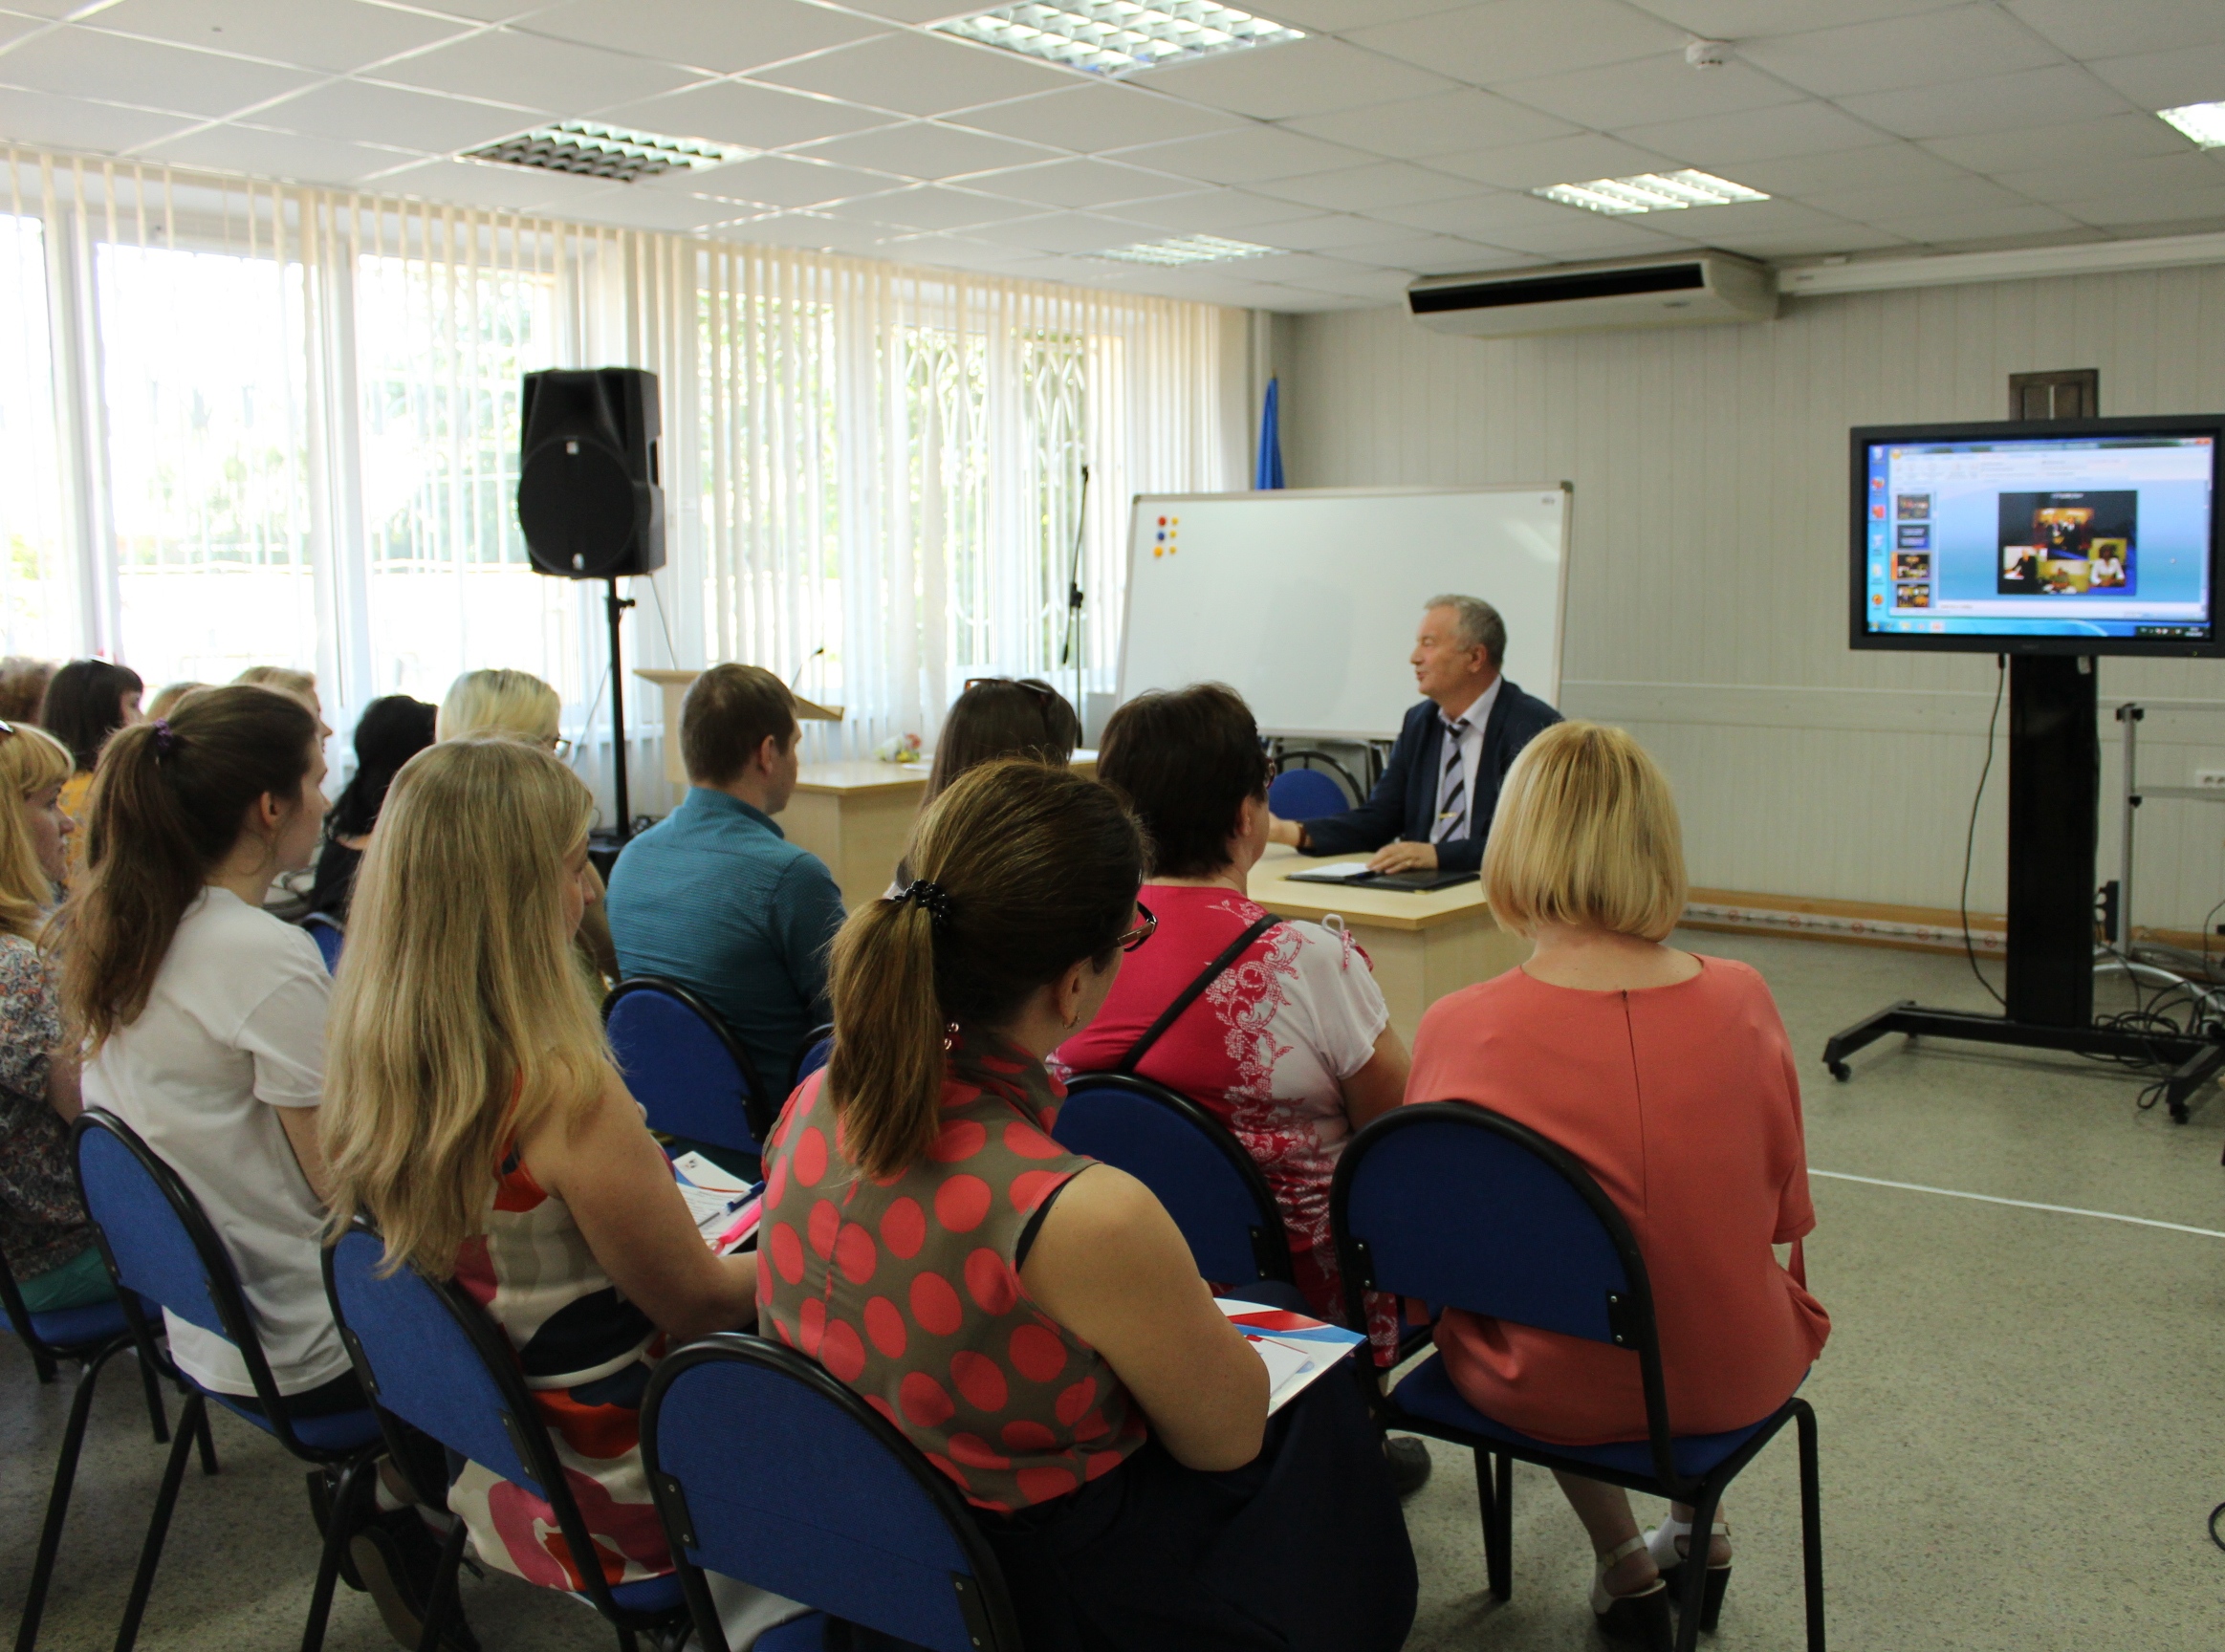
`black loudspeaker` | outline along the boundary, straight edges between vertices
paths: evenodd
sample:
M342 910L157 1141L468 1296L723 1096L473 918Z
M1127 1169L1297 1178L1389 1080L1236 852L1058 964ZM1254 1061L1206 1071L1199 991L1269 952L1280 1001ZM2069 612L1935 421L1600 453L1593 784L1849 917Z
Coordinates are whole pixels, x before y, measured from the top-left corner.
M524 375L521 407L521 471L517 493L518 515L531 560L537 571L565 578L604 579L653 573L665 564L663 500L659 470L661 422L656 375L635 367L549 371Z

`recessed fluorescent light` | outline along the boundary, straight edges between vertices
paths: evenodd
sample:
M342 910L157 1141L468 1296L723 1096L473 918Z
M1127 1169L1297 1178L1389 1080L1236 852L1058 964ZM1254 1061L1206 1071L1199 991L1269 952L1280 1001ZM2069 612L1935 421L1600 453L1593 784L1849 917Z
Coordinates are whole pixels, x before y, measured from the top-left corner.
M1701 171L1688 169L1668 173L1654 173L1535 188L1530 192L1539 197L1606 214L1626 214L1767 200L1768 195Z
M2207 102L2177 107L2157 112L2161 119L2203 148L2225 147L2225 102Z
M1278 248L1199 234L1133 245L1100 252L1098 257L1156 266L1174 266L1242 259L1278 252Z
M1019 4L935 24L937 31L1095 74L1111 75L1189 61L1234 51L1304 39L1301 32L1209 0L1058 0L1055 3Z
M537 129L466 153L465 158L523 167L631 182L675 170L715 166L752 153L747 149L704 140L665 137L581 121L572 121Z

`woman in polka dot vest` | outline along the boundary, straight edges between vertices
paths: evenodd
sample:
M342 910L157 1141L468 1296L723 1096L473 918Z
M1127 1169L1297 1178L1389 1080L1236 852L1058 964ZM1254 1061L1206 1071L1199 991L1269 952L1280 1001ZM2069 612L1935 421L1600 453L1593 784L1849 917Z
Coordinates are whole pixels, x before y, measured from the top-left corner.
M1003 1562L1030 1651L1247 1647L1392 1652L1411 1624L1416 1575L1400 1511L1354 1384L1323 1380L1270 1420L1265 1367L1215 1306L1172 1219L1138 1181L1061 1147L1054 1134L1060 1095L1043 1058L1102 1007L1126 951L1145 943L1154 924L1135 902L1144 865L1140 831L1113 793L1065 771L1004 760L970 772L937 799L916 828L905 859L917 880L853 914L835 943L829 983L837 1031L833 1060L792 1097L769 1144L758 1330L812 1356L889 1421L962 1490Z

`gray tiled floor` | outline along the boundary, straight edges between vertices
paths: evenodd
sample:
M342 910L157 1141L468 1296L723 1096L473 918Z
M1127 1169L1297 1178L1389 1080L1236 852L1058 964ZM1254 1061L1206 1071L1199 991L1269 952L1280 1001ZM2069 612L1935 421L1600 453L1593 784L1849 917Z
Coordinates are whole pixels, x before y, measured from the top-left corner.
M1832 1644L1896 1652L1926 1648L2188 1652L2225 1645L2225 1556L2208 1543L2201 1522L2225 1489L2225 1239L1817 1177L1820 1228L1808 1250L1811 1282L1835 1317L1832 1343L1806 1390L1821 1412ZM2225 1229L2225 1100L2212 1099L2186 1128L2134 1109L2135 1081L2088 1062L1941 1046L1874 1046L1848 1085L1832 1084L1816 1059L1827 1032L1896 996L1980 1009L1986 1001L1961 961L1850 946L1707 935L1687 938L1698 948L1750 959L1771 979L1801 1058L1815 1169ZM296 1643L314 1559L297 1467L242 1425L217 1423L226 1471L212 1482L190 1475L141 1644L153 1649L278 1649ZM1579 1528L1545 1478L1517 1481L1516 1596L1505 1607L1486 1603L1470 1465L1444 1450L1437 1478L1407 1509L1425 1583L1414 1650L1597 1648L1581 1600L1588 1571ZM160 1463L125 1373L100 1401L42 1644L70 1652L110 1641ZM1776 1652L1800 1644L1794 1457L1788 1439L1753 1467L1732 1501L1740 1559L1717 1644L1726 1652ZM11 1338L0 1350L0 1555L29 1556L66 1402L64 1388L39 1389ZM608 1645L584 1610L498 1579L471 1586L471 1617L489 1648ZM341 1593L329 1645L353 1652L389 1645L362 1597ZM27 1565L0 1569L0 1622L11 1636Z

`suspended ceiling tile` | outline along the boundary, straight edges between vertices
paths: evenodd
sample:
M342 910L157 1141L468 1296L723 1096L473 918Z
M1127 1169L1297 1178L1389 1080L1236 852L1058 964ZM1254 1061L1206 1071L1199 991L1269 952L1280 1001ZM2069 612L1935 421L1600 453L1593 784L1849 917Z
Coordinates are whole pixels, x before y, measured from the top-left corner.
M428 151L447 152L480 145L534 126L536 118L533 113L428 93L350 80L333 81L256 112L255 124L318 137L371 142L389 141L401 133Z
M2150 115L2128 113L2089 120L1928 141L1923 146L1955 164L1982 173L2003 174L2043 167L2065 167L2192 153L2191 141Z
M2125 100L2081 67L2058 66L1933 86L1848 97L1838 100L1851 114L1895 134L1913 139L1947 137L2029 126L2036 113L2060 120L2078 120L2128 112Z
M919 24L966 15L987 8L961 3L953 5L950 0L844 0L846 9L899 23Z
M993 224L1033 214L1035 206L993 196L928 185L879 195L860 197L825 207L827 214L837 218L891 225L913 230L939 230Z
M1985 179L1967 175L1927 183L1897 185L1844 190L1819 191L1804 197L1806 204L1834 215L1863 223L1886 224L1887 220L1958 212L1975 212L2032 204L2014 192Z
M662 0L651 6L637 0L575 0L533 14L519 26L526 32L726 74L744 72L889 32L882 23L794 0Z
M1738 45L1738 56L1808 91L1834 98L1912 87L1936 86L2062 62L2062 54L1990 4L1969 4L1939 11L1744 41Z
M1378 304L1403 303L1407 292L1414 277L1413 272L1398 269L1356 268L1350 273L1327 277L1315 284L1325 290L1348 295L1373 299ZM1515 264L1533 261L1523 259L1519 254L1508 254Z
M1522 255L1512 249L1443 235L1414 235L1403 238L1385 240L1375 245L1344 249L1340 255L1346 261L1370 267L1398 269L1411 272L1456 272L1503 267L1502 261L1512 258L1520 261Z
M1833 222L1827 228L1750 234L1741 233L1710 243L1732 252L1761 260L1803 258L1909 246L1904 239L1871 227Z
M1637 9L1685 29L1701 37L1733 41L1953 9L1969 0L1629 0Z
M1731 115L1796 101L1800 95L1779 81L1734 62L1710 72L1698 72L1675 54L1507 84L1499 88L1509 97L1581 125L1602 128Z
M1632 143L1676 158L1712 171L1748 162L1865 148L1887 141L1887 135L1820 99L1805 99L1770 108L1622 128L1615 135Z
M665 174L635 185L646 189L674 188L785 209L814 207L857 196L886 193L902 181L884 174L785 156L761 156L696 172Z
M1345 35L1352 42L1473 84L1496 87L1506 82L1614 63L1661 53L1681 52L1689 36L1684 31L1649 18L1616 0L1494 0L1375 27L1354 29Z
M1238 129L1247 124L1241 119L1120 84L1086 83L967 111L961 122L966 126L1086 154Z
M2140 108L2148 111L2225 98L2225 42L2213 46L2160 53L2129 54L2095 60L2088 65L2092 72Z
M1585 134L1536 143L1513 145L1468 154L1429 157L1431 168L1499 186L1524 189L1607 177L1618 177L1675 167L1682 163L1672 158L1597 134Z
M2007 0L2007 10L2067 54L2083 58L2225 46L2225 11L2213 0Z
M1123 151L1123 159L1159 170L1220 184L1254 183L1329 171L1360 163L1368 158L1342 147L1275 127L1254 126L1240 130Z
M1263 237L1251 232L1262 226L1291 222L1317 215L1300 204L1270 199L1245 190L1219 188L1162 200L1123 204L1108 209L1115 217L1170 233L1204 233L1255 241Z
M1056 157L1056 150L945 125L914 122L829 140L797 152L804 155L922 180L940 180L971 173L1000 170Z
M458 35L469 25L422 12L364 4L360 0L122 0L88 17L94 29L335 72L347 71Z
M1821 192L1957 179L1970 175L1945 160L1911 142L1887 141L1861 149L1743 163L1737 167L1737 181L1775 196L1809 199Z
M0 56L0 82L31 91L212 117L238 111L311 84L311 74L208 52L100 33L83 27L64 27L24 40Z
M372 77L383 82L528 105L570 117L675 90L702 77L697 72L644 58L513 31L491 31L473 34L381 67Z
M1049 206L1088 207L1198 193L1196 181L1107 161L1089 159L1065 159L1058 161L970 177L969 187Z
M502 23L512 21L540 8L546 0L439 0L439 5L423 8L486 23Z
M1285 25L1309 31L1346 32L1444 11L1458 0L1260 0L1256 13Z
M2178 154L2124 160L2003 170L1996 181L2004 187L2035 200L2051 203L2104 199L2112 195L2155 196L2181 189L2192 194L2225 183L2225 168L2214 164L2211 155L2187 147Z
M1127 76L1132 83L1211 107L1266 120L1323 114L1450 90L1455 82L1418 67L1323 36L1297 42L1244 50Z
M1296 131L1383 156L1412 159L1573 135L1580 129L1569 122L1480 90L1464 87L1424 98L1290 120L1284 124Z
M1406 239L1410 232L1404 228L1352 213L1329 213L1264 226L1239 238L1296 251L1337 251L1353 247L1372 245L1387 239Z
M1566 223L1572 208L1519 191L1498 191L1478 187L1468 198L1385 207L1372 215L1413 230L1454 235L1489 243L1498 230L1519 228L1558 226Z
M1074 74L1001 51L921 33L906 33L883 35L763 71L755 79L926 118L1073 84Z
M22 37L44 26L42 20L34 17L5 13L0 13L0 47Z
M1061 212L987 227L973 231L976 238L1058 254L1089 253L1126 246L1150 237L1138 235L1132 225L1103 216L1075 212Z
M1514 250L1550 255L1558 259L1582 260L1668 253L1693 246L1704 238L1704 230L1687 222L1694 216L1690 212L1614 218L1571 208L1566 222L1557 225L1525 226L1492 231L1491 244ZM1654 216L1666 220L1658 226L1647 221Z
M2081 222L2107 228L2112 233L2149 235L2204 232L2225 225L2225 185L2195 191L2174 190L2158 194L2114 194L2091 200L2059 202L2059 209Z
M606 181L494 164L444 159L415 163L377 177L369 186L378 194L406 197L443 205L478 207L533 214L577 215L584 204L610 186Z
M118 154L177 133L193 123L188 117L61 97L0 85L0 130L12 141L102 155ZM8 60L0 57L0 70Z
M729 226L720 231L720 238L747 244L862 256L890 257L885 242L890 238L885 228L868 224L846 221L815 214L788 213Z
M1874 221L1876 228L1918 243L1942 246L2029 236L2060 241L2063 231L2078 229L2078 221L2059 210L2033 203L1966 211L1953 211L1899 217L1881 217Z
M139 157L163 163L239 173L254 178L313 185L348 186L425 158L424 153L228 124L214 125L140 149Z
M1414 165L1388 162L1257 185L1260 193L1286 198L1319 207L1356 211L1423 201L1433 201L1473 194L1477 186L1471 181Z
M599 118L615 124L677 137L691 137L759 149L777 149L891 123L889 116L835 100L811 97L747 81L727 79L602 111Z
M733 202L700 198L674 191L649 191L623 184L607 186L604 191L580 203L574 210L588 222L634 228L691 234L741 219L747 210Z

